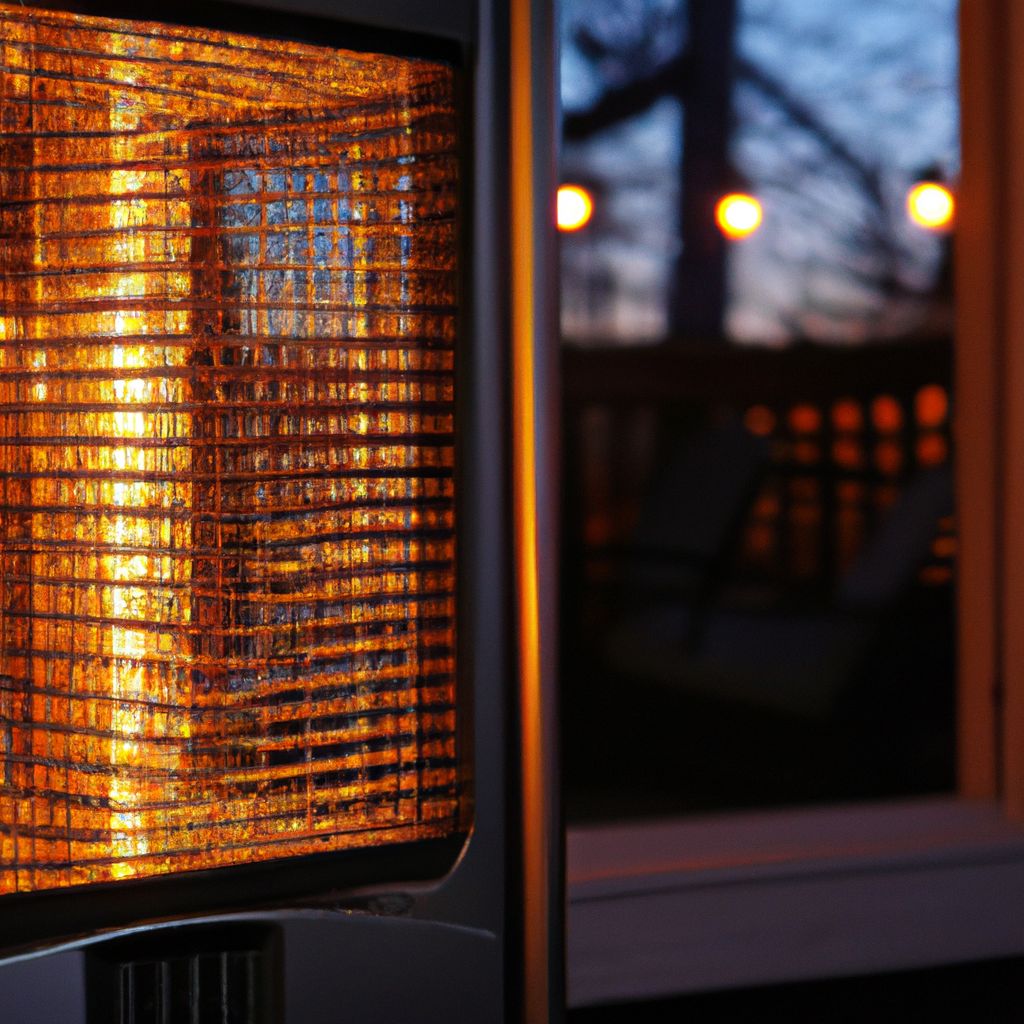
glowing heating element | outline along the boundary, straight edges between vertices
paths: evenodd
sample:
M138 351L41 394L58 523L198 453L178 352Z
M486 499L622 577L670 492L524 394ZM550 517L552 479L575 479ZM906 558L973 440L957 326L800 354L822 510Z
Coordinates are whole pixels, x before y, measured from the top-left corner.
M442 64L2 5L0 9L0 711L0 893L29 891L450 835L464 829L466 811L457 768L454 660L453 349L455 337L457 143L452 70Z

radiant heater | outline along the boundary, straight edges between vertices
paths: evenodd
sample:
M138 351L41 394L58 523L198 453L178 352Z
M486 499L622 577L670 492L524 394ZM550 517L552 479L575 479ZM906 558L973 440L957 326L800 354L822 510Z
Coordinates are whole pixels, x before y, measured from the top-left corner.
M28 891L455 834L463 826L466 795L456 773L454 387L457 157L452 68L434 63L265 41L249 36L0 8L5 61L0 159L3 302L0 332L2 543L0 550L0 717L4 728L0 893Z
M135 12L0 3L0 959L0 997L14 1020L139 1024L337 1020L340 1012L389 1021L540 1019L557 1000L548 715L544 688L543 467L545 290L547 77L537 71L548 28L530 5L378 10L361 1L284 11L205 4Z

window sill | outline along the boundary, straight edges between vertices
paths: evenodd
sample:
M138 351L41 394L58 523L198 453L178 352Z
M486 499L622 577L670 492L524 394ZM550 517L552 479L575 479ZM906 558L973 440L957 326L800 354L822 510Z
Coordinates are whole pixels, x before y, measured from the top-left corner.
M907 802L723 815L712 817L569 828L568 834L568 978L570 1007L661 997L689 992L922 967L1024 954L1024 827L1006 822L995 803L931 797Z

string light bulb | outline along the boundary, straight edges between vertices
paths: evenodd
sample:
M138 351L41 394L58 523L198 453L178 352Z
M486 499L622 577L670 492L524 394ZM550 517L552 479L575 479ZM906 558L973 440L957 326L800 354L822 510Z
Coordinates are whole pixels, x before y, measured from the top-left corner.
M729 239L737 240L750 236L760 227L763 219L763 210L760 202L753 196L741 193L731 193L722 197L716 205L715 218L719 230Z
M952 223L955 207L953 195L949 189L936 182L925 181L917 183L908 191L906 203L908 215L917 226L934 231L940 231L949 227Z
M567 184L559 188L557 194L557 225L560 231L567 232L575 232L586 226L592 218L594 206L592 197L588 191L579 185Z

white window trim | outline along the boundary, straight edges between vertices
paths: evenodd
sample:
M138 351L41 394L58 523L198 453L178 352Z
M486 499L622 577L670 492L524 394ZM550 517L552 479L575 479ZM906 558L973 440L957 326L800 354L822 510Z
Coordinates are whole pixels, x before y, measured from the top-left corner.
M956 440L959 549L958 794L942 798L569 829L568 838L568 985L570 1006L661 997L696 991L907 969L1024 954L1024 184L1024 60L1024 5L1015 0L961 0L962 179L958 199L957 271Z
M737 815L642 824L570 829L568 837L568 998L571 1007L663 997L689 992L872 973L1024 954L1024 827L1008 822L993 802L946 798L895 803Z

